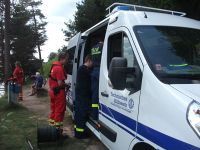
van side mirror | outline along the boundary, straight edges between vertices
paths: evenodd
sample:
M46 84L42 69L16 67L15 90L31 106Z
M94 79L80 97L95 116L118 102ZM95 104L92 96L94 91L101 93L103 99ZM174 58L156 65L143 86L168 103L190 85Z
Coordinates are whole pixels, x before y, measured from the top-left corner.
M126 86L126 78L127 64L127 60L126 58L118 57L114 57L111 61L109 68L109 75L108 75L112 84L113 88L119 90L124 90Z

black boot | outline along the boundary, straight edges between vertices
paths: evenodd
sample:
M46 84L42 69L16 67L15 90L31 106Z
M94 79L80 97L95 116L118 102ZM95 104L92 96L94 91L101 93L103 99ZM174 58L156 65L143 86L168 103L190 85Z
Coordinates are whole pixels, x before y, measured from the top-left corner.
M78 139L87 139L88 137L88 135L84 132L77 132L75 129L74 133L75 133L74 137Z

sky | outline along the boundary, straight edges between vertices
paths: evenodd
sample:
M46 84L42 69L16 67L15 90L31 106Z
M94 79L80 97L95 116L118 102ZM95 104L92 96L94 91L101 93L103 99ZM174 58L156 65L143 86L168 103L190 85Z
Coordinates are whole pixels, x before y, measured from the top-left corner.
M73 20L73 15L75 14L76 8L76 3L82 1L80 0L42 0L43 4L41 7L42 12L46 17L47 18L46 20L48 23L46 27L48 40L45 42L44 46L41 47L42 51L42 57L46 62L48 59L48 57L51 52L55 52L64 45L67 45L67 42L63 40L65 39L63 32L60 30L65 29L66 29L66 25L63 23L71 19ZM39 54L37 52L35 56L38 57Z

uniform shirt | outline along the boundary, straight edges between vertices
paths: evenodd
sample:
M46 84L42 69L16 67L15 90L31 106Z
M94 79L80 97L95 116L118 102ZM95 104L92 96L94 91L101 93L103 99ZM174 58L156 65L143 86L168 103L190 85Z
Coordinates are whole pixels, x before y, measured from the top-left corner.
M99 67L100 65L101 60L101 56L102 52L103 44L104 43L100 42L98 44L94 46L91 50L91 54L94 68L95 67Z
M91 93L90 94L91 90L91 83L90 70L87 66L83 65L80 67L79 68L77 73L76 86L76 95L81 96L90 97ZM80 97L83 98L85 97Z
M36 87L41 88L43 84L43 77L40 75L36 76L36 78L35 83Z
M24 74L23 69L21 67L17 66L16 65L16 69L15 67L13 74L13 77L16 78L17 83L19 84L23 84Z
M60 80L64 82L65 78L66 79L64 70L63 65L59 62L55 62L52 64L52 68L50 73L51 77L49 79L49 87L52 88L57 87L58 85L58 80ZM56 79L56 81L52 79L52 78Z

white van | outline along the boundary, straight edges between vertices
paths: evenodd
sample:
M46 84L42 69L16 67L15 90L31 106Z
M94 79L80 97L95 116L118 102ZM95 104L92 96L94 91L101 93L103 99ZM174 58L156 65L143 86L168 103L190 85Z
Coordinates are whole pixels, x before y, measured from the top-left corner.
M149 150L154 149L187 150L191 149L195 150L200 149L200 22L195 20L184 17L185 13L167 10L146 7L119 3L115 3L108 8L109 14L105 19L83 33L79 33L69 41L68 50L70 52L71 64L71 68L69 71L69 82L71 82L72 87L67 98L67 105L73 116L73 105L75 98L75 92L77 68L83 64L84 57L89 53L95 42L95 37L99 36L104 38L100 70L99 99L99 118L98 122L88 119L87 126L109 149L118 150L139 150L144 149Z

